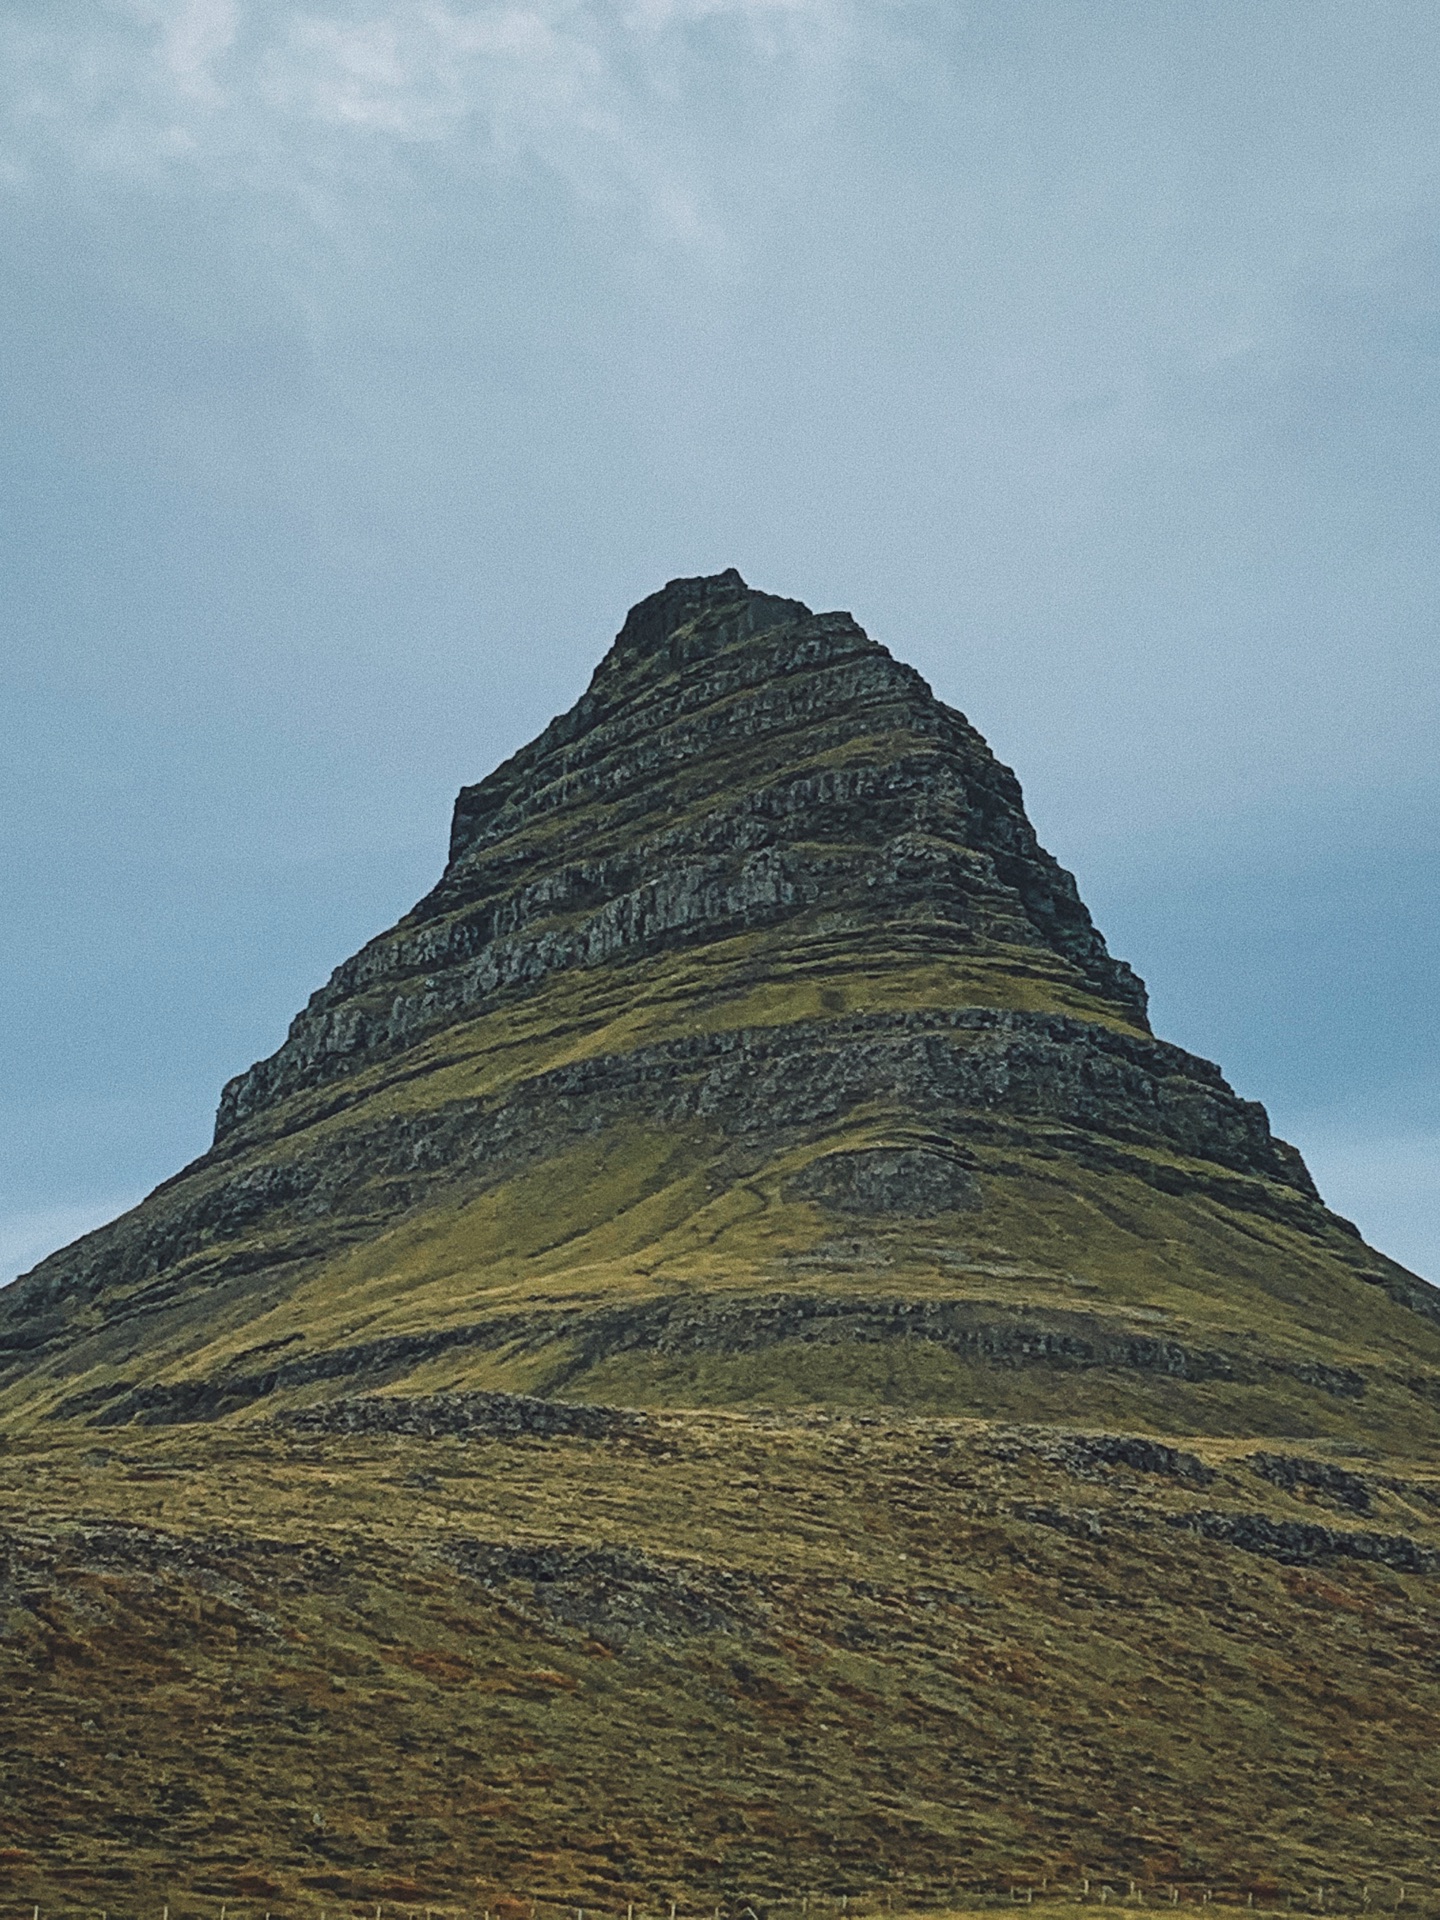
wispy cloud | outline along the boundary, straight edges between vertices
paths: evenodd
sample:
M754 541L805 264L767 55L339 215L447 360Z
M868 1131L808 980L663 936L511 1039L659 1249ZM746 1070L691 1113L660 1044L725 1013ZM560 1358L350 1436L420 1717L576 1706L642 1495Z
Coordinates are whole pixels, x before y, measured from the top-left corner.
M262 0L112 0L65 26L40 5L11 9L0 28L0 164L12 185L34 180L56 167L160 183L201 178L315 195L395 163L406 151L449 142L485 164L538 162L588 196L638 195L667 225L682 232L700 218L684 161L686 96L719 62L733 81L737 59L759 75L791 81L801 109L904 10L905 0L863 7L859 0L495 0L466 6L439 0L349 0L308 8Z

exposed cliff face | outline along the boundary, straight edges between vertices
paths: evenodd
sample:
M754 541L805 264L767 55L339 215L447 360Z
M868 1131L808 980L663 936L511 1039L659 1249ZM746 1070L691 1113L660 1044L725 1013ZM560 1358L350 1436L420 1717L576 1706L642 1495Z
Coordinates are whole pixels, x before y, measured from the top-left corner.
M1144 989L1128 967L1110 957L1069 876L1037 843L1013 775L998 763L973 728L844 614L813 615L802 604L753 592L734 573L675 582L634 609L583 698L527 748L457 800L444 878L402 922L337 970L294 1023L285 1047L225 1088L216 1137L293 1091L346 1071L483 1007L501 991L532 988L548 975L764 928L794 935L902 931L941 952L994 945L1045 948L1143 1027Z
M201 1417L357 1379L575 1392L654 1401L878 1398L981 1411L1014 1398L995 1370L1027 1370L1034 1414L1084 1412L1096 1373L1136 1380L1153 1421L1235 1429L1399 1432L1434 1419L1440 1352L1430 1292L1325 1211L1299 1157L1211 1066L1150 1035L1142 983L1109 953L1068 875L1036 841L1016 782L970 725L850 619L750 590L734 572L673 583L635 608L578 704L457 802L444 876L410 914L340 967L297 1018L284 1045L224 1089L213 1150L120 1221L49 1260L0 1300L0 1403L103 1421ZM893 1351L823 1380L810 1363L818 1328L830 1344ZM1221 1366L1146 1361L1159 1350L1228 1355Z

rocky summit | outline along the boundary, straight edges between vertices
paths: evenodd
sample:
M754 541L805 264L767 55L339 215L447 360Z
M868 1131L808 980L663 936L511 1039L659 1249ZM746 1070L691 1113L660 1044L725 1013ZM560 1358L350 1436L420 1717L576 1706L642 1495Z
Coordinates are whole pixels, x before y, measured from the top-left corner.
M1001 1887L1118 1884L1360 1906L1433 1872L1440 1833L1440 1297L1326 1209L1300 1157L1212 1066L1152 1034L1141 980L1106 948L1070 876L1037 842L1016 781L970 724L850 618L752 589L735 572L673 581L632 610L577 705L457 801L442 879L316 991L279 1049L224 1088L212 1148L128 1214L50 1258L0 1296L0 1657L11 1702L8 1871L26 1899L77 1898L113 1910L190 1895L295 1906L387 1900L463 1910L699 1902L980 1897Z

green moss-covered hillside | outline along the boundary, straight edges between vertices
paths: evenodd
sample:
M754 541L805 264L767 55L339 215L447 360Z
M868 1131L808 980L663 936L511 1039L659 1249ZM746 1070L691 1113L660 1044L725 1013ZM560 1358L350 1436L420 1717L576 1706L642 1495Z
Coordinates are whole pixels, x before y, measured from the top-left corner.
M387 1397L342 1401L285 1423L226 1422L104 1434L49 1427L2 1452L5 1886L14 1906L157 1914L373 1912L373 1905L473 1915L508 1899L691 1917L819 1895L936 1901L1018 1885L1138 1882L1148 1905L1204 1897L1357 1912L1367 1897L1429 1913L1439 1826L1440 1477L1331 1444L1166 1443L1047 1427L909 1416L628 1413L547 1402Z
M1107 951L1070 878L1035 841L1016 782L969 725L848 619L755 592L731 574L675 583L634 610L579 705L457 803L447 870L429 897L341 968L296 1019L284 1046L224 1090L214 1149L122 1220L49 1260L0 1301L0 1417L162 1422L314 1400L359 1386L508 1389L679 1406L893 1405L942 1413L1128 1422L1185 1432L1345 1435L1426 1448L1440 1396L1440 1327L1433 1294L1324 1210L1299 1158L1209 1065L1151 1037L1141 983Z
M445 874L409 915L335 970L276 1050L223 1090L213 1148L129 1213L0 1293L0 1884L27 1906L244 1919L382 1910L552 1920L558 1907L762 1920L865 1896L869 1914L1028 1886L1352 1910L1432 1900L1440 1739L1440 1322L1436 1295L1327 1210L1299 1156L1213 1067L1152 1035L1140 980L1107 950L1071 879L1037 843L1016 782L970 726L850 620L753 591L735 573L675 582L634 609L578 705L457 802Z

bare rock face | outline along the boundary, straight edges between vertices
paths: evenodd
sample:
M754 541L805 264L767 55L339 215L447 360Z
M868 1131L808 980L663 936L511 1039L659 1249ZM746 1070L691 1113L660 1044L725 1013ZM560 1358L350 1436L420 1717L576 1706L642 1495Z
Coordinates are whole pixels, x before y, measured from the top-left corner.
M850 1348L844 1394L984 1410L1002 1371L1030 1370L1035 1412L1084 1410L1092 1374L1125 1381L1158 1423L1244 1424L1233 1395L1249 1394L1259 1431L1287 1431L1307 1393L1320 1431L1342 1403L1380 1424L1433 1419L1440 1393L1435 1295L1326 1211L1299 1156L1212 1066L1151 1034L1142 982L1106 948L1071 878L1037 842L1016 781L967 721L845 615L756 591L732 571L672 582L633 609L577 705L456 802L444 875L408 915L341 965L294 1020L284 1045L225 1086L212 1150L123 1218L52 1257L0 1298L0 1405L113 1424L223 1418L262 1399L344 1394L359 1383L674 1403L827 1397L841 1374L814 1368L814 1348Z
M818 1159L786 1186L787 1196L814 1202L828 1210L841 1213L922 1217L975 1209L981 1205L981 1190L974 1172L951 1151L929 1147L879 1147L834 1153Z
M1071 877L1037 844L1015 779L968 724L844 613L814 615L802 604L751 591L735 572L674 582L634 608L583 698L519 754L456 800L448 866L439 884L402 922L340 968L296 1019L285 1046L224 1089L216 1137L295 1090L337 1076L557 972L767 929L901 934L940 950L997 942L1048 949L1143 1026L1144 986L1097 934Z

